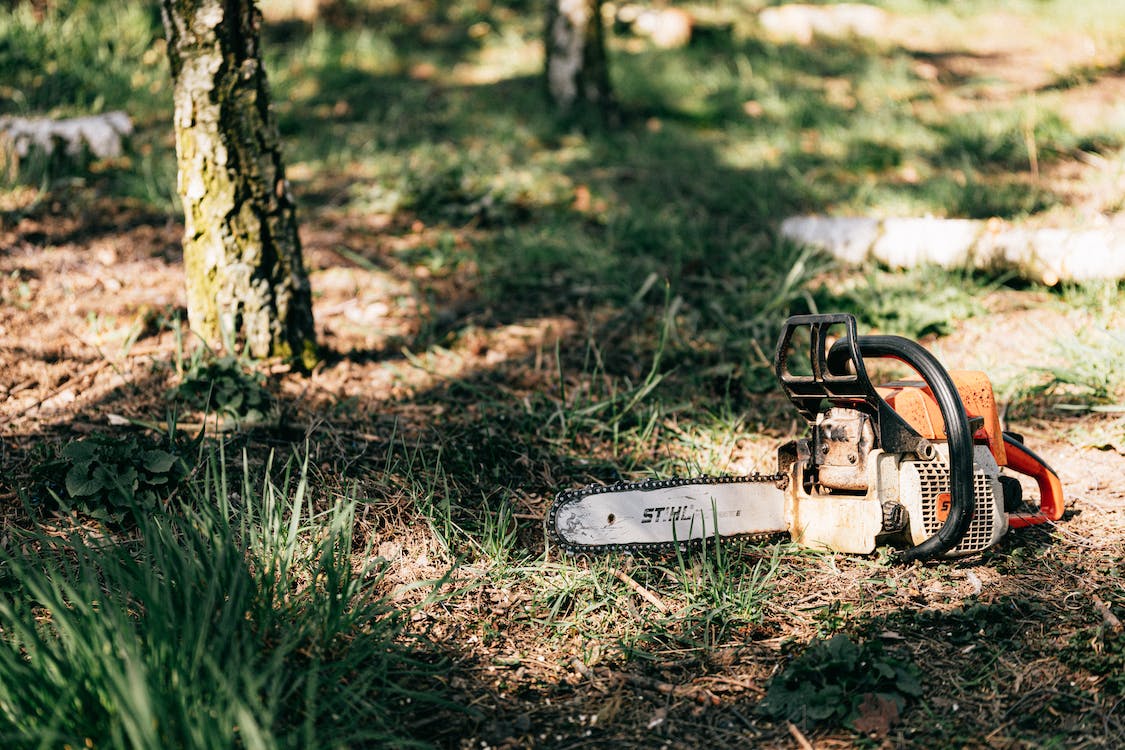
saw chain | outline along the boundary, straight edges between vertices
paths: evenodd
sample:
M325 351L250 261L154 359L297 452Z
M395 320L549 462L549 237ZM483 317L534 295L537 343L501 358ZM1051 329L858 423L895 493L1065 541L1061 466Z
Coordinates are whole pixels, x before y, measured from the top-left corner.
M601 494L635 491L649 491L684 487L741 484L771 484L783 491L789 482L789 476L783 473L763 474L755 472L749 475L704 476L684 478L654 479L631 482L621 481L611 484L589 484L583 487L562 491L557 495L548 512L546 519L547 536L563 551L570 554L617 552L632 553L652 553L667 552L698 546L705 541L700 538L680 541L580 544L566 541L561 535L558 523L559 511L588 497ZM761 533L744 533L732 535L723 535L723 538L764 539L772 538L784 532L780 530Z

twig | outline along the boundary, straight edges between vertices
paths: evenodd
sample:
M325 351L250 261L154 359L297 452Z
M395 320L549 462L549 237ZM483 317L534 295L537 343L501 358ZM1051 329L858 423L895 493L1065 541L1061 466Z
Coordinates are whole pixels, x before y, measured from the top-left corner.
M662 613L666 613L670 610L665 603L651 591L640 584L625 572L619 569L614 569L613 574L617 579L624 583L643 598L654 606Z
M664 695L668 695L680 698L686 698L700 704L718 705L721 700L706 688L690 685L678 685L660 680L632 673L616 671L608 668L601 668L596 671L587 666L579 659L575 658L571 663L571 667L584 677L588 679L599 676L614 684L626 683L640 688L653 690Z
M741 722L746 729L753 731L757 729L751 721L739 711L731 705L727 710Z
M802 750L816 750L812 744L796 725L791 722L787 722L789 732Z
M0 423L5 424L13 421L40 407L47 401L61 393L69 387L104 368L109 364L106 360L97 360L86 367L44 395L36 401Z
M158 342L141 345L137 345L130 347L128 351L121 354L121 358L132 358L152 355L153 354L163 353L168 347Z
M760 695L764 695L766 691L761 686L744 679L738 679L716 675L700 678L712 684L729 686L745 690Z
M685 698L697 703L707 705L719 705L720 701L709 689L692 685L678 685L637 674L618 672L607 670L608 676L619 681L624 681L637 687L650 689L665 695L669 695L679 698Z
M329 425L333 432L367 442L380 443L385 443L387 440L386 436L366 431L334 426ZM302 427L306 433L310 433L316 428L315 424L311 423L304 425L293 423L293 427Z
M38 384L38 380L35 378L30 378L11 387L6 389L8 398Z

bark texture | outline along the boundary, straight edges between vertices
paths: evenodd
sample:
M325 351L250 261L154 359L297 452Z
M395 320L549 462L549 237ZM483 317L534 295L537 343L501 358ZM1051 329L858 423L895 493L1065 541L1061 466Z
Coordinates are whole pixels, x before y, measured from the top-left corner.
M600 0L549 0L546 35L546 77L548 93L555 107L561 115L582 117L592 115L604 120L610 116L613 106L605 47Z
M282 162L277 124L271 112L267 82L259 50L261 15L253 0L161 0L174 91L175 127L179 172L178 187L185 211L184 259L189 321L193 329L211 343L228 346L257 358L280 356L309 364L315 360L315 336L308 279L304 268L294 205Z

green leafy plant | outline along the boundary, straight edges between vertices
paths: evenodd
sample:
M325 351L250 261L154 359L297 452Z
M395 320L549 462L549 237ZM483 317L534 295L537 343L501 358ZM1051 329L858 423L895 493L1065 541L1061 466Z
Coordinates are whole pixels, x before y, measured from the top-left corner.
M909 698L921 696L920 671L912 662L902 660L885 652L878 641L854 642L846 634L838 634L827 640L816 640L769 683L766 696L759 705L759 710L771 717L808 725L819 724L830 726L853 725L868 705L892 705L900 711Z
M228 356L213 358L204 356L195 358L180 384L168 392L168 399L181 401L192 408L216 414L224 424L239 426L251 426L269 421L275 409L275 400L266 386L266 379L262 374L248 370L236 357Z
M190 471L186 450L173 439L157 441L140 434L95 433L68 443L54 456L45 456L33 469L33 487L54 498L65 508L73 508L98 519L119 523L130 513L145 514L155 509L179 487Z

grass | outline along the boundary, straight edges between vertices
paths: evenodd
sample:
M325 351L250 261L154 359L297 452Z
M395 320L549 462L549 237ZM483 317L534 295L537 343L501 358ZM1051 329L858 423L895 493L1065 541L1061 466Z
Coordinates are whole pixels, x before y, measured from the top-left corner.
M949 335L958 322L985 313L982 299L989 291L1003 286L1003 280L980 276L964 270L951 271L931 266L923 266L895 273L880 269L871 269L861 276L857 274L834 279L822 285L812 296L818 310L848 309L855 312L860 327L917 339L932 335Z
M164 510L139 514L135 532L91 538L79 530L41 528L10 540L3 554L4 597L0 604L0 733L7 746L220 747L300 747L366 744L413 745L403 723L426 698L418 689L434 668L403 647L403 615L392 606L381 579L386 562L352 546L357 500L346 497L326 501L312 495L305 463L290 461L275 479L269 464L258 474L244 464L240 478L218 454L199 467L186 498Z
M70 116L125 108L136 118L142 112L151 117L171 106L170 89L165 83L167 70L163 57L162 29L157 9L140 3L127 4L111 17L97 12L97 3L81 2L69 3L16 3L0 17L0 76L5 81L4 114Z
M1043 364L1028 368L1002 387L1017 412L1040 413L1051 409L1057 414L1069 414L1089 422L1089 430L1078 429L1075 434L1080 443L1087 440L1109 447L1120 443L1121 414L1125 411L1125 371L1121 364L1125 355L1125 336L1121 328L1120 305L1121 283L1074 285L1063 288L1059 301L1072 311L1077 323L1073 331L1051 337L1045 342ZM1087 418L1104 415L1104 424Z
M1125 369L1121 366L1125 358L1125 333L1120 329L1088 328L1076 336L1057 339L1053 344L1054 354L1051 358L1052 364L1034 370L1028 377L1038 376L1039 382L1025 388L1020 400L1049 399L1054 408L1067 410L1118 413L1125 412Z
M336 2L321 20L267 22L266 59L316 284L333 271L355 271L353 297L366 299L385 282L387 316L418 310L374 346L331 339L327 365L306 382L281 372L247 379L239 366L179 368L158 358L131 385L135 409L259 407L272 417L207 440L205 450L247 455L237 468L215 456L134 525L108 535L87 515L60 519L40 509L6 547L0 616L2 737L14 746L236 746L509 745L772 746L791 741L785 720L755 712L771 681L834 635L921 667L922 695L910 694L886 743L936 747L978 744L995 730L1013 744L1105 745L1124 735L1113 708L1121 641L1100 619L1091 595L1120 615L1119 542L1076 519L1013 536L978 564L907 568L755 541L726 542L672 558L573 559L544 548L540 515L556 490L589 481L773 468L771 446L802 431L773 385L772 347L786 314L816 310L853 311L862 329L939 341L1022 304L1099 318L1105 330L1052 353L1047 370L1017 374L1066 403L1105 409L1121 404L1120 283L1043 289L1006 276L934 269L848 269L776 238L777 220L798 212L1032 219L1072 207L1049 175L1088 154L1113 159L1125 143L1106 123L1071 120L1064 95L1113 74L1113 64L1073 69L1067 88L980 101L981 81L923 74L942 60L896 40L821 39L808 47L763 39L747 3L706 3L707 12L733 26L678 51L611 40L613 73L624 116L620 129L584 132L560 128L542 107L538 67L539 9L534 3ZM56 2L40 18L23 3L0 20L3 113L62 116L125 107L139 123L128 159L87 170L45 168L6 178L0 229L45 235L25 242L47 253L87 241L79 228L51 234L49 222L98 211L91 198L140 201L151 226L176 220L174 160L159 18L136 2L109 21L94 2ZM993 7L988 3L887 2L898 13L961 35ZM1071 3L1012 5L1017 17L1115 39L1086 16L1066 26ZM4 311L33 306L41 279L23 266L0 276ZM806 729L817 743L880 742L840 723ZM0 460L20 476L23 440L51 442L38 432L5 438ZM556 327L524 350L502 345L505 331ZM297 463L267 464L271 450L308 441ZM1040 401L1026 402L1026 419L1058 419ZM434 581L452 569L445 597L433 597ZM1104 18L1118 18L1118 4L1099 2ZM99 419L106 400L74 421Z
M741 637L752 637L756 629L762 628L770 601L776 594L776 581L781 565L781 546L762 553L750 547L737 544L712 543L704 546L698 553L677 555L675 569L665 569L665 575L678 584L685 604L671 621L671 640L682 648L711 651ZM657 632L649 631L645 639L657 643L662 640Z

